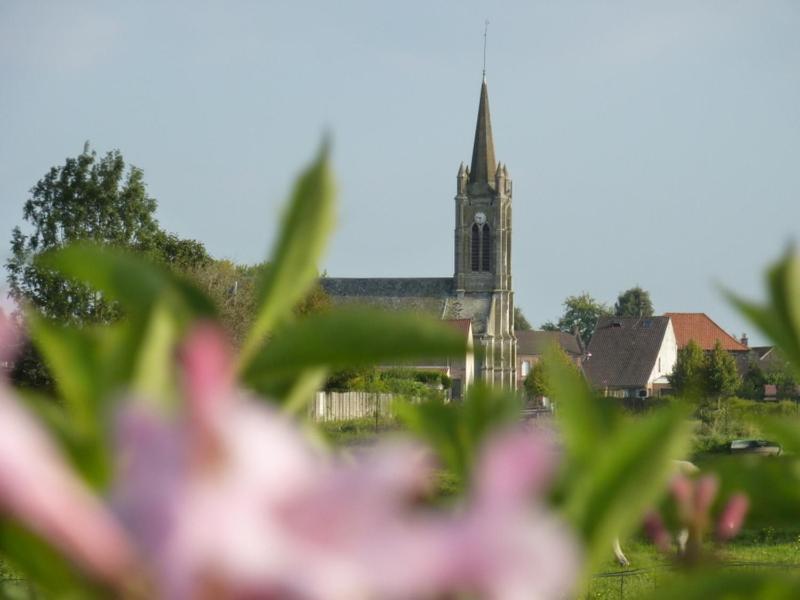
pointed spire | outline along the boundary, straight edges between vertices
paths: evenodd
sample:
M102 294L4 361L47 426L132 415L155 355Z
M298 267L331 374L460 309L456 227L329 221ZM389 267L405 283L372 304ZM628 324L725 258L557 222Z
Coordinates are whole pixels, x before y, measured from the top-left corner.
M459 168L457 176L458 177L460 178L465 175L465 167L463 162L461 162Z
M496 165L491 126L487 86L485 78L481 87L481 91L470 172L470 183L481 182L492 184L491 178L496 170Z

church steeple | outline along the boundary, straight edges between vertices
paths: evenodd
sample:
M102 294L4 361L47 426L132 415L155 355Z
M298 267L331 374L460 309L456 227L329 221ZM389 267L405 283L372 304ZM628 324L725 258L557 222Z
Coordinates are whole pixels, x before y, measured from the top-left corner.
M487 84L484 76L481 89L478 114L477 119L469 179L470 183L482 182L492 186L494 182L494 176L497 168L494 150L490 116Z

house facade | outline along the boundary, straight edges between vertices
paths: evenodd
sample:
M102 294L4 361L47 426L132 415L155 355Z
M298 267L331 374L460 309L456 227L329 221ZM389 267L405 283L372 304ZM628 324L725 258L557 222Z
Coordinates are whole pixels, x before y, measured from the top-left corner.
M578 336L559 331L519 330L514 333L517 339L517 388L521 389L524 381L536 363L540 361L545 352L554 344L558 346L580 367L583 359L584 351L581 341Z
M678 345L676 335L670 317L666 316L655 317L604 317L599 320L586 351L582 364L585 375L594 388L609 396L632 398L645 398L663 395L669 388L668 376L672 373L677 360Z

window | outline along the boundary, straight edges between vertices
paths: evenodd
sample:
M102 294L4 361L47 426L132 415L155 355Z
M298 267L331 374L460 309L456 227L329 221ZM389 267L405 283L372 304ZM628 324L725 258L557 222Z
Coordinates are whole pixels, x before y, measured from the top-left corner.
M530 361L524 360L521 364L521 373L522 377L525 377L529 374L530 370Z
M488 224L484 224L482 232L482 270L487 272L492 270L492 253L491 232Z
M472 225L471 238L471 263L472 271L480 271L480 230L477 223Z

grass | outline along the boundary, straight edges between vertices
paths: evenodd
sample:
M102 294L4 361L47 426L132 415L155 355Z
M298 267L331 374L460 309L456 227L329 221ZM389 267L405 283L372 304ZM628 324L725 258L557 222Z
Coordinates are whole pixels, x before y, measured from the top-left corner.
M402 426L398 421L392 418L381 417L377 419L370 417L358 419L322 422L317 425L323 436L335 446L346 446L367 445L375 442L382 434L400 430Z
M670 561L662 555L648 542L642 538L637 537L622 543L623 550L631 563L629 567L620 567L614 558L610 548L608 558L592 582L586 598L600 600L646 597L647 593L663 585L664 580L671 576ZM778 530L768 528L759 530L746 530L730 543L715 549L719 561L724 564L740 564L728 568L745 568L741 563L764 563L760 566L746 566L746 568L786 568L790 565L800 565L800 530ZM787 565L784 567L769 566L774 564ZM709 550L714 548L709 544Z

